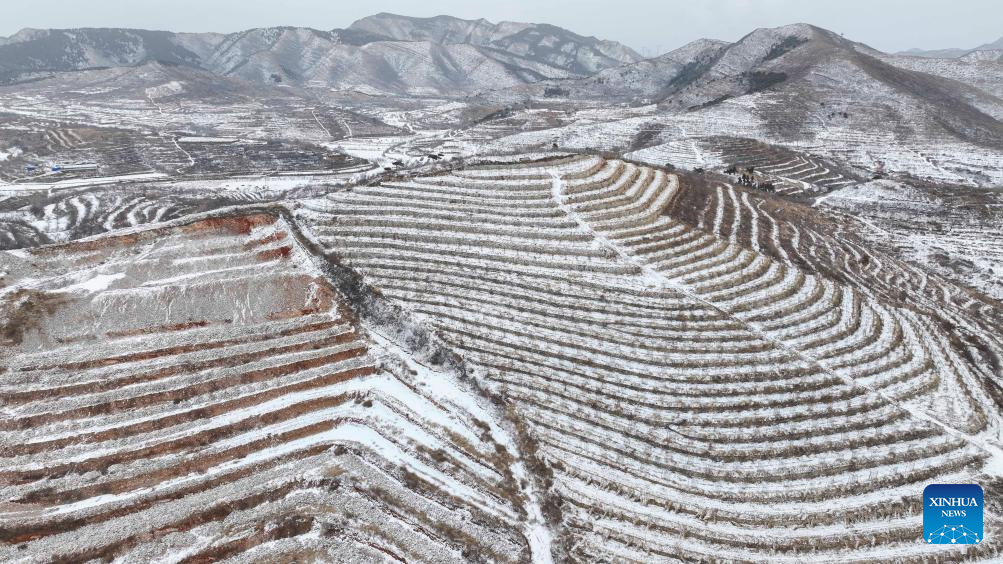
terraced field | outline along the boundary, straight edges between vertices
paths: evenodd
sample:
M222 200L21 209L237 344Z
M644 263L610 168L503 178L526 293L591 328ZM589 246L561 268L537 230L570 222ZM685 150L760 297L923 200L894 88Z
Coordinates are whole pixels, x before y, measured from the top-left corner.
M340 29L273 27L221 34L116 29L23 30L0 43L0 563L553 562L906 563L1003 562L1003 107L993 80L1003 76L997 54L939 60L892 56L810 23L756 29L733 42L703 39L649 58L619 44L548 25L381 13ZM933 484L976 483L985 489L985 532L977 545L936 546L923 536L923 490Z
M0 129L0 138L19 144L24 152L17 158L0 163L0 179L11 182L40 181L38 173L27 175L24 166L37 165L40 173L49 171L50 166L59 165L67 167L58 177L62 179L83 178L99 176L133 174L158 170L173 171L189 161L170 139L143 132L130 132L117 129L80 125L68 125L55 122L41 122L24 116L5 114ZM73 164L86 164L95 165L94 169L70 170ZM52 174L44 178L52 181Z
M246 174L282 171L330 171L357 166L364 162L341 154L333 154L311 146L280 143L248 142L237 140L233 142L215 142L196 137L177 137L175 141L179 150L189 159L189 163L183 163L180 170L184 172L194 172L202 175L221 174L234 171L240 171Z
M1003 194L999 191L975 191L965 187L918 183L906 184L888 180L882 180L829 194L816 200L818 206L831 210L847 221L858 221L866 227L864 232L871 244L897 250L900 254L963 284L976 288L997 300L1003 300L1003 281L995 274L1003 271L1003 225L998 218L1003 206Z
M956 561L963 551L921 543L921 491L927 483L981 483L993 500L1003 468L1000 412L1003 314L997 301L876 246L867 228L836 206L815 208L722 182L598 156L543 153L507 157L400 180L276 191L240 185L218 198L210 182L189 193L151 182L143 194L114 186L22 194L4 199L4 244L23 249L0 254L0 550L0 559L33 561L105 559L203 562L216 560L591 561ZM990 560L1000 552L1000 507L987 505L987 538L964 557Z
M266 209L238 215L180 220L167 225L0 255L0 396L4 414L0 428L0 561L81 561L95 560L203 562L232 558L254 561L548 561L550 549L536 488L520 449L527 441L497 407L463 379L463 365L406 315L338 270L317 260L278 210ZM351 299L331 284L353 289ZM379 310L377 318L358 315Z
M140 184L134 185L33 192L22 192L0 201L0 249L18 249L78 239L114 230L173 220L192 214L222 207L278 199L276 195L266 195L253 199L244 194L187 191L173 186L152 186Z
M722 153L724 160L744 168L751 167L777 185L777 192L783 194L819 193L852 185L860 182L857 176L821 159L775 145L771 145L750 139L734 138L713 138L707 141Z
M571 559L649 561L661 559L765 561L956 560L960 555L921 543L921 493L926 483L981 483L993 490L1001 470L999 397L992 367L1003 349L997 333L999 310L980 296L863 245L849 229L833 229L826 215L785 201L624 162L593 157L565 157L530 163L475 166L449 174L355 188L303 203L295 215L333 259L360 272L368 283L427 323L465 360L473 376L526 420L553 475L552 491L560 502L559 546ZM995 535L968 556L986 558L999 552ZM987 507L987 531L1000 529L998 507Z

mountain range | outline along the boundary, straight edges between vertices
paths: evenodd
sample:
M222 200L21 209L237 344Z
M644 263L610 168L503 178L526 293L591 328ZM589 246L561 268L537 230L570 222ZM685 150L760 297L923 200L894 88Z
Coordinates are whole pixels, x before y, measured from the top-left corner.
M824 125L828 130L849 129L876 131L880 124L896 123L899 131L926 138L947 136L998 148L1003 146L1003 102L994 86L1003 69L1001 60L953 61L941 66L937 61L889 55L816 26L796 24L774 28L758 28L734 43L711 40L698 40L662 56L602 70L587 78L543 81L492 95L512 98L558 96L604 100L615 98L656 103L665 112L689 112L753 94L760 94L754 117L777 135L793 140Z
M879 149L887 156L890 137L905 146L897 160L912 162L916 149L938 151L943 155L919 163L935 170L978 147L980 163L1003 147L1003 61L998 51L976 51L955 60L887 54L819 27L803 23L754 30L734 43L704 38L660 56L646 59L620 43L580 35L552 25L463 19L447 16L416 18L383 13L361 19L345 29L323 30L288 27L263 28L225 34L113 29L25 30L0 42L0 82L27 87L26 80L58 93L66 81L83 93L89 89L129 89L139 99L169 98L181 91L202 101L254 98L271 108L291 95L307 108L319 97L355 98L407 105L419 98L467 101L462 120L478 120L541 104L563 107L607 105L652 106L658 121L698 111L708 114L686 129L705 138L738 134L786 144L836 147L845 156L871 169ZM635 149L674 141L639 124L630 125L645 134L616 144ZM965 178L986 184L986 167L957 166L946 178ZM383 112L370 112L371 122L387 119ZM571 143L579 145L594 137L586 135ZM392 116L385 124L403 125ZM105 70L138 70L124 74ZM531 145L542 142L530 134ZM308 111L304 119L317 121Z
M761 91L787 91L798 99L796 120L806 119L803 102L844 109L853 106L880 119L895 118L920 110L938 128L980 143L1003 144L1003 128L998 127L1003 108L994 78L1003 74L1003 64L980 47L957 64L941 65L885 54L815 26L800 24L756 30L733 43L708 39L699 40L658 57L647 59L620 43L583 36L552 25L463 19L447 16L416 18L383 13L358 20L346 29L324 30L289 27L260 28L230 34L190 33L125 29L24 30L0 42L0 83L16 83L66 72L114 67L133 67L151 63L191 69L214 76L273 86L314 87L374 95L428 96L453 98L486 93L488 99L509 103L540 96L655 102L665 111L691 110Z
M996 51L1003 50L1003 36L1001 38L993 42L969 49L957 48L951 48L935 50L924 50L915 48L900 52L897 54L904 55L931 58L959 58L980 51Z
M249 30L230 34L201 33L195 34L126 29L24 30L0 42L0 82L12 83L60 72L119 66L134 66L152 62L201 68L219 75L266 83L323 86L338 89L358 89L365 92L418 95L439 95L478 91L488 85L504 87L547 79L579 78L606 68L641 60L641 56L622 44L583 36L549 25L464 20L451 17L417 18L380 14L360 20L348 28L325 31L306 28L279 27Z

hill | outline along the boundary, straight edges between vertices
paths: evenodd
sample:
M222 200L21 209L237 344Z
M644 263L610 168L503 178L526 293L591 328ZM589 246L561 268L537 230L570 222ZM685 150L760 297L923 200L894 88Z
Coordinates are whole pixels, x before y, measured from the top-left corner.
M510 22L491 23L485 20L464 20L448 16L441 16L430 18L415 18L383 13L362 19L352 24L349 29L366 31L404 41L428 41L441 44L468 44L496 49L511 53L517 53L536 62L558 67L580 75L590 75L602 69L621 64L639 61L642 57L629 48L616 42L581 36L553 25Z
M2 262L6 290L0 303L0 359L19 376L4 375L1 385L8 414L0 426L4 489L0 556L9 562L30 553L37 560L131 559L174 552L195 560L216 560L255 551L260 557L277 561L323 553L342 562L394 557L425 561L483 558L503 562L544 561L550 557L535 479L529 475L511 422L462 376L462 366L405 314L347 278L333 283L292 226L272 209L176 221L170 225L33 250ZM403 512L422 524L416 530L396 519Z
M486 94L485 98L511 104L520 100L601 104L611 98L632 105L657 104L656 109L601 127L591 119L550 130L546 140L579 149L598 143L605 149L632 152L638 158L671 163L677 146L699 145L685 152L701 155L708 166L744 163L742 156L732 154L733 138L748 138L855 165L859 174L872 174L885 168L948 181L963 181L985 186L1003 182L1003 168L995 157L1003 148L1003 108L996 79L1003 71L998 59L950 61L939 71L924 59L890 56L810 24L755 30L733 44L702 40L658 58L607 69L587 79L545 82ZM535 133L518 133L496 145L513 144L525 149L543 146ZM766 164L784 165L789 159Z
M587 38L554 26L506 23L498 25L454 19L423 20L383 14L355 22L350 29L326 31L304 28L266 28L230 34L182 34L159 31L120 29L27 30L0 42L0 83L12 83L58 73L98 68L136 66L152 62L204 69L222 76L242 78L256 83L320 86L383 93L419 95L447 95L515 85L544 79L586 76L604 68L641 59L634 51L613 42ZM470 28L465 37L456 30Z
M1003 551L1003 359L1003 157L999 51L979 51L954 60L889 55L807 23L753 31L735 42L700 40L650 60L547 25L379 14L343 30L268 28L190 38L166 32L25 30L0 47L44 53L0 88L0 472L0 561L51 562L779 562L998 562ZM986 492L985 533L972 547L923 543L923 488L930 483L980 483Z
M1003 344L995 330L1003 320L999 303L891 255L861 236L868 223L723 182L593 155L495 157L454 169L201 214L71 242L0 254L4 289L0 294L1 384L7 417L0 429L6 488L0 556L53 560L184 557L198 560L229 558L452 561L734 560L923 561L961 555L922 543L922 484L981 482L990 496L997 494L1001 464L998 368ZM975 558L999 554L999 535L988 535Z

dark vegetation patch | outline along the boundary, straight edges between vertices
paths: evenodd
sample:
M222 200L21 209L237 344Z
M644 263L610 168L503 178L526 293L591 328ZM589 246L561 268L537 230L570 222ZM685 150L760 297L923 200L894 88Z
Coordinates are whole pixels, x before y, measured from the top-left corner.
M732 95L726 94L708 101L688 108L687 111L694 111L714 106L719 104L732 97L730 96Z
M181 143L194 162L185 172L198 174L202 177L207 174L226 175L238 171L242 173L280 171L336 170L359 164L360 160L346 155L331 153L325 150L305 144L276 141L268 141L262 144L230 143Z
M664 130L665 126L661 124L645 124L632 140L629 149L631 151L638 150L652 145L658 137Z
M787 53L808 42L810 40L792 36L786 38L778 44L774 45L764 58L764 62L778 58Z
M713 59L704 61L692 61L686 64L675 77L673 77L666 87L666 93L676 92L695 82L703 73L711 67L713 63Z
M707 70L713 65L714 59L707 60L697 60L687 63L674 78L670 81L669 86L677 90L686 87L694 82Z
M513 107L509 106L495 110L470 120L470 126L478 125L487 122L495 120L508 118L514 115Z
M764 90L788 80L788 75L782 72L760 71L754 71L749 73L745 73L744 77L749 85L746 93L750 94Z

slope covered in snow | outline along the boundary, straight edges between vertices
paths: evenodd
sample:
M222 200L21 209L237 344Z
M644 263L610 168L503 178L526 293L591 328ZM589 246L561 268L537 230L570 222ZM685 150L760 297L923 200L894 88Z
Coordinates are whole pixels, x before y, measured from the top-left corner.
M990 331L1002 318L989 300L973 304L965 290L866 246L848 223L838 228L817 212L722 183L708 183L617 160L570 156L537 161L471 166L453 173L359 187L305 203L295 214L321 244L389 298L406 305L464 357L474 377L509 403L539 439L541 455L552 469L571 559L584 561L673 559L799 562L809 557L829 561L890 560L917 561L937 555L921 541L920 483L989 482L1001 471L1000 419L989 368L952 340L947 323L976 337L985 354L999 356L1003 345ZM987 543L980 555L999 550ZM987 508L989 523L1000 517Z
M537 482L520 450L529 444L505 415L465 379L461 365L427 332L370 293L342 294L325 275L327 266L307 251L295 228L274 212L261 211L199 219L20 253L0 253L0 362L4 418L0 424L2 560L159 559L215 560L248 554L270 561L307 558L354 561L391 558L412 561L549 561L551 548Z
M577 74L591 74L611 66L639 61L642 57L628 47L613 41L585 37L552 25L509 22L492 23L485 20L465 20L448 16L439 16L431 18L418 18L382 13L361 19L350 26L350 30L361 30L405 41L429 41L442 44L468 44L502 50L523 56L531 60L561 68Z
M282 27L255 29L229 34L180 34L158 31L115 29L28 30L0 44L0 85L57 73L107 67L128 67L154 62L210 70L219 75L239 78L258 83L332 87L340 89L368 88L383 93L419 95L442 95L512 86L540 80L587 76L608 67L639 60L640 56L621 44L584 37L554 26L504 23L498 25L447 18L426 20L382 14L358 21L350 29L326 31L307 28Z
M91 30L25 30L0 46L41 57L0 88L0 403L0 561L251 561L562 562L568 561L907 562L997 561L1003 542L999 504L986 505L986 541L966 550L921 542L922 490L928 483L979 483L997 500L1003 471L1003 200L1003 145L996 51L947 60L888 55L806 23L754 31L732 44L704 39L646 61L619 46L543 25L379 14L343 30L265 28L218 36Z

